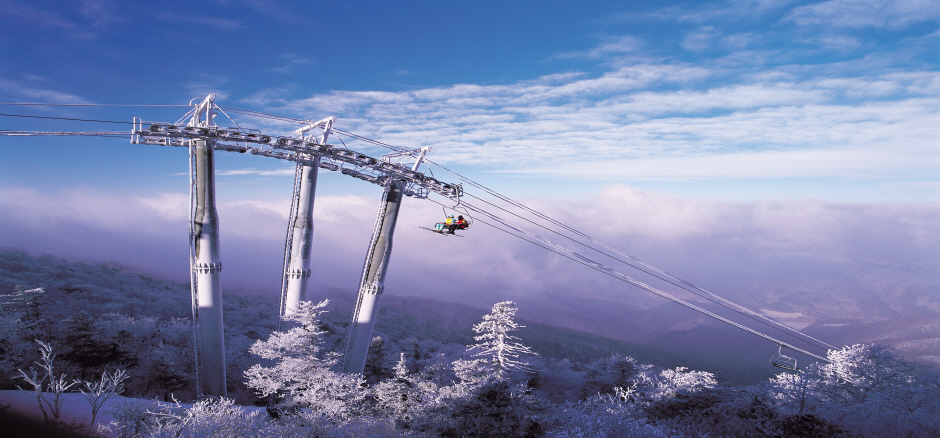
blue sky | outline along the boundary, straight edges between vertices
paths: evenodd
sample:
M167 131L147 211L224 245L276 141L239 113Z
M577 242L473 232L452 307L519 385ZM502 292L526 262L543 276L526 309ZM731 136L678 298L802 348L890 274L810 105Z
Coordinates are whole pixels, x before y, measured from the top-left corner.
M940 199L937 150L940 41L940 7L935 2L854 0L820 2L742 1L693 3L601 2L344 2L303 7L288 2L235 0L197 3L59 2L4 2L3 57L11 61L0 67L0 97L7 102L180 104L213 91L221 104L309 119L337 115L339 127L393 144L436 147L433 158L521 189L520 193L549 196L554 189L575 197L608 183L623 183L647 189L719 199L824 199L853 202L884 201L922 202ZM174 120L184 109L106 108L7 108L6 112L123 120L136 116L154 120ZM117 129L116 125L41 123L5 117L3 124L11 129ZM72 162L112 163L98 154L86 154ZM241 163L265 170L288 168L282 163ZM238 123L276 130L275 126L241 117Z
M312 120L336 115L338 128L402 147L435 147L429 157L501 192L553 210L580 226L597 226L587 213L637 219L635 224L604 231L611 241L719 282L723 275L705 271L684 255L728 242L726 225L754 239L711 268L731 269L761 250L775 257L877 251L897 263L937 256L922 247L938 238L929 226L940 202L940 2L924 0L740 1L684 2L415 2L323 2L307 4L270 0L184 2L46 1L0 1L0 102L180 105L214 92L219 104ZM0 245L66 256L120 261L160 272L183 272L172 254L185 249L185 236L171 230L186 223L186 160L182 149L132 145L121 139L96 138L0 137L0 207L5 213ZM254 267L274 280L252 283L261 288L276 282L293 172L290 163L234 154L218 154L219 196L231 257L260 250L268 260ZM332 238L354 225L370 230L380 188L324 171L318 188L317 231L340 254L322 262L345 266L340 283L355 282L368 230L347 239ZM33 107L1 105L4 114L124 121L135 117L172 123L186 111L184 107ZM0 117L0 129L56 131L126 130L127 125ZM482 263L503 263L489 285L548 267L527 265L525 250L492 242L490 250L506 252L506 261L476 252ZM401 267L436 263L419 235L402 234ZM416 204L405 216L408 227L437 219L439 207ZM292 126L238 116L237 123L273 133L288 133ZM415 284L389 277L425 294L464 279ZM875 223L887 228L872 243L859 238ZM349 147L378 156L385 151L345 138ZM479 251L465 241L447 250ZM611 205L657 211L610 210Z

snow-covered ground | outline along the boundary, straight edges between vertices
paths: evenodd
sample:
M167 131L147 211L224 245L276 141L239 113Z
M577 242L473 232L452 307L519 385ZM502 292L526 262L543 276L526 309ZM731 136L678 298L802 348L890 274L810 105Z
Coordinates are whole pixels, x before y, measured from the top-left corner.
M18 390L0 390L0 405L9 405L11 411L33 418L43 420L43 415L32 392L25 393ZM60 420L68 424L88 424L91 419L91 406L80 392L63 394L64 401L62 407ZM95 422L106 426L115 420L111 414L112 409L115 404L128 403L148 403L148 400L136 399L115 395L106 401L99 411ZM112 426L112 432L107 436L117 438L117 433ZM51 419L52 415L47 406L46 410Z

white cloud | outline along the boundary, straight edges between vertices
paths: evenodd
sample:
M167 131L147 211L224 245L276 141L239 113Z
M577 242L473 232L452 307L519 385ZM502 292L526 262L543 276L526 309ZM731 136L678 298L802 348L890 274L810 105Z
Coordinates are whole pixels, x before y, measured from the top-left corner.
M633 37L625 36L609 37L601 44L589 50L563 53L553 56L553 58L562 59L584 58L587 59L600 59L607 58L611 56L629 53L634 53L641 49L643 45L643 41Z
M706 50L712 48L714 44L714 41L722 34L718 30L711 26L707 26L687 34L683 39L681 45L684 49L695 51Z
M183 15L176 12L172 13L162 12L157 12L152 15L158 19L164 21L177 23L196 24L202 27L207 27L223 31L237 31L246 28L246 25L237 20L216 17L198 16Z
M841 204L813 201L731 203L686 198L616 185L578 201L520 199L523 203L611 245L721 295L777 311L817 313L826 306L803 298L792 303L779 298L796 291L806 296L807 285L825 285L833 296L851 297L861 293L885 294L877 284L929 284L936 277L929 268L940 262L937 258L939 205ZM542 300L550 296L583 296L641 305L663 304L660 300L485 225L480 219L460 238L445 238L417 228L440 220L443 210L433 203L409 198L400 213L387 285L387 293L428 296L484 306L496 299ZM0 187L0 241L5 246L90 260L114 260L172 277L185 276L189 205L186 194L160 193L144 196L110 195L84 188L52 193ZM277 291L290 198L286 197L219 203L224 287ZM379 200L371 196L317 196L314 212L314 290L327 285L355 289ZM644 281L642 274L546 232L546 237ZM488 206L513 224L541 234L545 231ZM935 297L922 302L940 307ZM893 267L901 265L913 270L900 272ZM770 289L782 292L771 296L762 291ZM858 281L841 281L854 276Z
M9 96L15 101L76 104L86 104L91 102L73 94L51 89L36 88L24 85L22 82L0 79L0 91Z
M119 9L114 5L109 4L107 0L83 0L80 12L88 19L92 21L92 27L99 29L106 27L112 23L124 21L125 18L113 12Z
M607 176L620 166L645 178L675 179L757 177L861 177L875 170L897 175L909 170L923 175L938 166L932 146L940 116L940 100L934 97L940 75L932 72L885 73L880 75L807 77L806 72L770 71L741 78L737 83L719 86L701 86L698 79L718 75L718 71L682 65L636 65L589 78L579 75L556 76L506 85L464 85L399 92L335 92L285 104L290 111L307 114L336 110L339 127L392 144L413 147L435 145L434 158L438 162L488 165L523 173L555 168L573 177ZM349 147L380 153L356 142Z
M57 13L46 9L42 9L16 2L8 1L0 1L0 14L8 19L13 19L33 23L41 27L56 29L64 31L70 36L85 39L92 39L96 37L96 33L88 30L80 24L72 20L68 19Z
M936 21L940 20L940 3L932 0L831 0L825 2L802 6L795 9L785 18L801 26L814 25L856 28L863 27L890 28L898 28L918 23Z
M316 64L316 61L308 59L297 54L293 53L288 53L278 57L278 59L283 60L284 64L280 67L272 68L271 71L287 74L295 72L299 67Z
M210 94L215 94L217 99L222 100L228 98L228 93L223 90L222 86L230 81L227 76L207 73L196 73L190 81L185 85L191 94L197 96L206 96Z

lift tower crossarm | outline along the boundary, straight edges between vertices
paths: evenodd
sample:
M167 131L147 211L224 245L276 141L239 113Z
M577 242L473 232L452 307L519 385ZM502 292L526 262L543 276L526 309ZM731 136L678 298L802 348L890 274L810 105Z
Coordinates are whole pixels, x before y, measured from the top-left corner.
M422 148L406 151L385 155L381 158L384 162L389 163L394 159L404 157L412 157L416 155L416 154L420 154L419 158L415 165L411 170L415 172L423 159L424 155L432 149L431 147L424 147Z
M426 198L431 191L456 202L463 193L463 185L443 182L417 171L416 165L411 169L391 162L395 157L420 155L422 149L388 155L388 160L375 158L352 150L290 137L281 137L252 132L244 132L214 128L184 127L162 123L145 122L135 118L132 143L171 146L187 146L187 139L214 139L216 149L235 152L249 152L253 154L292 161L302 160L305 153L319 155L322 160L318 167L335 171L340 170L343 163L354 166L342 168L342 173L383 187L388 179L404 180L404 184L403 195Z
M336 118L335 116L331 116L316 122L308 122L307 125L294 131L294 135L302 140L319 144L326 144L329 135ZM316 128L323 128L323 134L321 139L315 139L306 134Z
M195 127L211 128L213 125L214 112L215 106L214 104L215 94L210 94L199 104L192 110L192 114L193 114L188 126Z

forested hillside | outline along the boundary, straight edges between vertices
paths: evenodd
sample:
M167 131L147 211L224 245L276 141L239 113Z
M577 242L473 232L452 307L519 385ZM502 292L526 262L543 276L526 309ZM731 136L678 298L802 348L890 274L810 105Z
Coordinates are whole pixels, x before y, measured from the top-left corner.
M600 437L731 436L898 436L927 437L940 435L940 375L903 360L888 347L857 345L829 352L830 363L802 365L803 373L785 372L751 386L740 386L711 372L658 362L684 359L663 351L578 332L517 320L514 302L497 302L489 311L420 298L385 297L363 377L337 373L352 295L329 290L323 303L305 303L288 330L274 333L277 310L276 292L269 298L225 296L228 399L207 399L190 404L160 405L153 402L117 407L113 417L121 420L89 434L110 432L125 436L316 436L440 436ZM57 390L71 390L110 379L124 395L143 399L195 401L189 287L137 274L117 266L74 263L7 250L0 253L0 367L2 388L29 387L56 392L55 382L78 380ZM684 347L692 361L710 352L691 345ZM680 334L659 342L689 342ZM268 411L244 410L242 406L265 406ZM35 370L35 364L47 364L45 370Z

